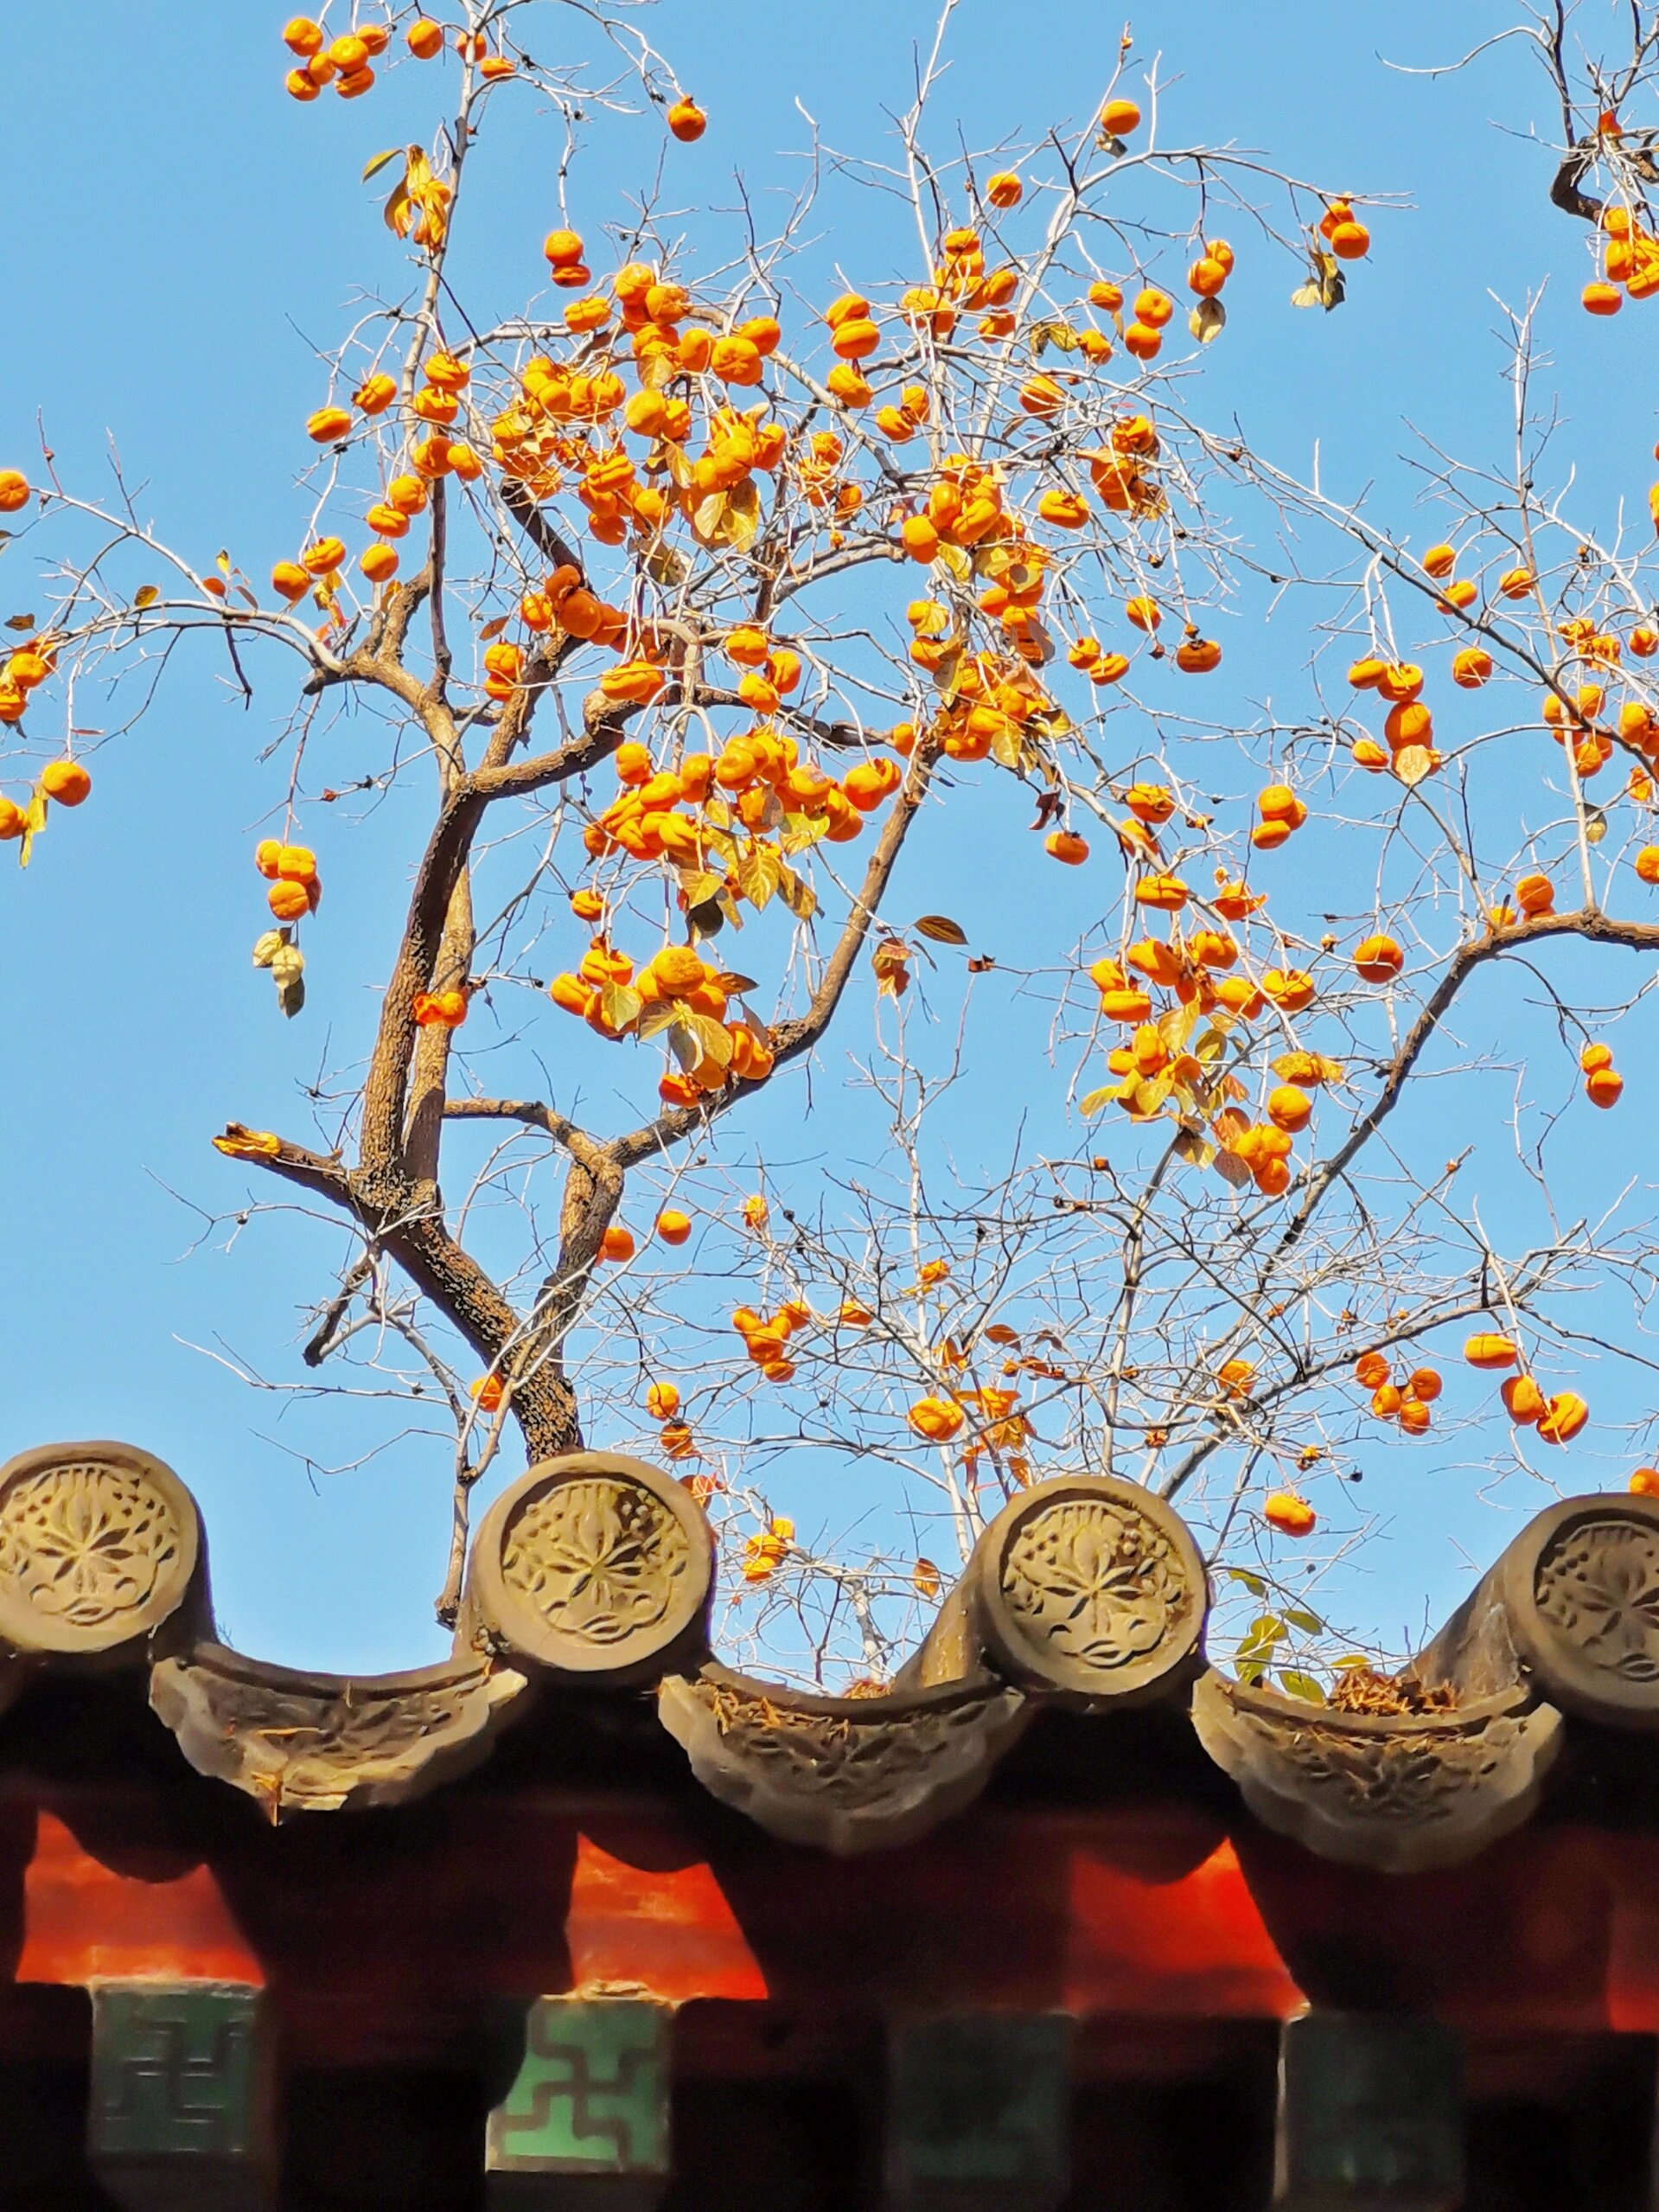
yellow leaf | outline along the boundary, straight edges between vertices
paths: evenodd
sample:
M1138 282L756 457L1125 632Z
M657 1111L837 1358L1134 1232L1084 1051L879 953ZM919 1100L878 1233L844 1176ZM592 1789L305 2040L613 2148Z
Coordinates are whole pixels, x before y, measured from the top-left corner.
M37 789L32 792L25 814L25 832L19 847L19 866L25 868L29 865L35 837L46 827L48 809L45 796Z
M1210 343L1219 334L1226 321L1225 308L1219 298L1207 297L1199 301L1190 316L1189 327L1193 337L1202 343Z
M718 541L740 552L748 551L758 533L761 510L758 488L751 479L737 485L725 494L724 508L716 534Z
M913 1569L911 1580L917 1595L930 1601L937 1596L941 1585L941 1572L935 1564L925 1557L918 1557Z
M918 934L935 942L957 947L965 947L968 942L967 936L959 924L946 916L928 914L918 918L913 925Z
M688 1013L686 1019L702 1048L704 1055L718 1067L724 1068L730 1064L732 1051L731 1039L723 1024L711 1016L699 1013Z
M368 182L402 151L402 148L393 148L380 152L369 161L363 170L361 181Z
M701 1057L697 1037L687 1023L677 1017L667 1032L669 1045L684 1071L690 1073L696 1068Z
M817 900L812 886L786 866L781 869L780 890L786 904L797 919L803 922L811 919L816 911Z
M1397 777L1408 787L1413 787L1432 772L1435 764L1434 755L1426 746L1411 744L1394 755L1393 768Z
M151 584L141 587L134 596L133 604L135 609L141 610L146 609L156 602L161 596L159 588Z
M737 873L743 894L758 911L763 911L780 887L782 872L781 860L769 846L762 845L752 847L738 862Z
M1170 1009L1158 1018L1158 1029L1164 1043L1172 1052L1179 1052L1184 1048L1200 1018L1196 1004Z
M238 1122L228 1123L223 1134L211 1140L215 1148L231 1158L265 1159L278 1157L281 1148L280 1139L273 1133L253 1130Z

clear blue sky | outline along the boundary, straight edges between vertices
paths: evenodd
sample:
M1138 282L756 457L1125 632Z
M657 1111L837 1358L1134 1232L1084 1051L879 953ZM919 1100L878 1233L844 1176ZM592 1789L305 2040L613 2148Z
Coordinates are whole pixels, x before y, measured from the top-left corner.
M395 871L372 844L359 875L330 878L330 929L364 956L335 962L303 1022L284 1029L248 982L249 837L278 793L256 754L278 731L284 699L271 682L245 715L206 654L181 665L134 740L100 755L96 803L54 823L26 879L0 866L5 1020L0 1109L8 1253L0 1450L62 1435L129 1437L169 1458L204 1503L225 1628L241 1649L278 1659L354 1667L412 1665L440 1647L429 1608L446 1507L441 1455L414 1474L394 1455L318 1485L281 1444L278 1410L183 1344L222 1339L276 1374L293 1376L295 1313L319 1286L316 1244L288 1227L191 1256L200 1207L233 1207L246 1180L206 1147L227 1117L293 1127L295 1089L319 1063L330 1022L367 1037ZM431 82L409 67L366 102L298 107L283 96L279 7L80 0L73 67L46 35L10 41L0 193L9 215L8 338L0 383L0 465L33 454L37 405L67 476L90 477L107 433L164 534L205 561L223 543L253 572L290 549L302 510L287 431L319 400L313 348L335 342L354 290L386 270L376 196L358 182L367 154L425 131ZM1160 0L1134 14L1138 51L1164 54L1181 136L1267 148L1289 169L1411 201L1375 224L1376 253L1340 315L1290 316L1282 264L1243 274L1212 387L1266 451L1306 468L1315 430L1336 480L1409 486L1395 463L1412 422L1453 450L1501 454L1507 428L1496 307L1550 279L1543 321L1574 454L1593 493L1646 485L1655 306L1591 326L1574 304L1586 272L1582 230L1548 208L1549 154L1515 133L1553 125L1543 84L1517 45L1439 83L1389 72L1380 57L1424 64L1505 19L1494 5L1240 8L1230 0ZM740 0L663 0L650 29L714 117L707 139L680 157L675 186L687 204L720 201L736 163L755 190L792 180L803 137L797 94L835 144L869 148L909 90L911 42L930 30L929 11L903 0L782 10ZM1088 0L963 1L943 99L976 143L1064 115L1107 69L1113 28ZM1346 1596L1387 1637L1447 1609L1509 1531L1426 1450L1400 1474L1390 1529ZM486 150L515 224L533 239L549 219L555 141L526 101ZM1234 664L1254 699L1293 688L1303 646L1291 626L1241 647ZM644 141L622 131L586 157L580 195L597 221L615 210ZM17 549L0 566L7 612L32 604L33 586ZM1633 1096L1659 1074L1649 1042L1620 1041Z

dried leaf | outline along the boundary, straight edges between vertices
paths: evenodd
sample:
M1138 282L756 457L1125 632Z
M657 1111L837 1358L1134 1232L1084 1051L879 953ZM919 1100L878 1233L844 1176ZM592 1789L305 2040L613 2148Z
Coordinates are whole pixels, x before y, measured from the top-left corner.
M1209 344L1217 336L1226 323L1226 312L1221 299L1214 297L1200 299L1189 317L1189 327L1192 336L1201 343Z
M871 953L871 966L877 979L877 995L898 999L908 988L909 979L908 947L901 940L889 937L878 943Z
M687 910L686 917L688 935L692 941L715 937L729 920L735 927L742 927L741 920L728 894L723 890L718 896Z
M301 1012L305 1001L305 988L303 978L296 976L278 988L278 1003L283 1014L291 1020Z
M1408 787L1413 787L1432 773L1435 764L1434 754L1426 747L1417 744L1402 747L1392 758L1394 775Z
M799 921L804 922L812 918L816 911L817 904L815 893L810 885L787 867L782 867L781 872L780 890L786 904Z
M1249 1167L1235 1153L1225 1148L1218 1149L1211 1166L1233 1189L1243 1189L1250 1185L1253 1179Z
M289 941L281 930L271 930L265 932L255 943L252 955L252 964L258 969L270 968L276 956Z
M1345 278L1340 264L1331 255L1315 251L1309 258L1313 277L1309 284L1299 288L1291 295L1291 304L1299 308L1319 306L1329 311L1342 304L1345 295Z
M758 534L761 515L759 489L751 477L725 492L724 510L715 533L716 541L739 552L747 552Z
M928 914L918 918L913 925L916 933L935 943L958 947L966 947L968 942L967 934L957 923L945 916Z
M144 610L156 602L161 598L160 588L150 584L141 587L134 596L132 604L136 610Z
M646 572L653 581L669 588L679 586L688 572L688 564L681 554L665 542L659 540L648 551L644 563Z
M911 1578L912 1585L919 1595L930 1601L937 1597L941 1587L941 1578L938 1566L925 1557L918 1557L914 1565Z
M1048 739L1057 741L1071 734L1075 726L1069 716L1059 706L1051 706L1033 713L1027 719L1026 726Z
M5 628L9 630L21 634L33 631L36 626L36 617L31 612L17 614L7 619Z
M485 623L479 631L479 641L485 643L492 642L501 635L507 626L509 617L503 615L493 618Z

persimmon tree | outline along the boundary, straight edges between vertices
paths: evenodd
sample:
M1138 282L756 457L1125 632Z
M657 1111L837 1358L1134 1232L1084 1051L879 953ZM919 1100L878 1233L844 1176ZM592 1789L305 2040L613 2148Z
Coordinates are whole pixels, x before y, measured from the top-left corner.
M258 560L176 551L130 492L61 483L49 450L0 473L0 508L55 591L0 674L0 833L20 859L90 795L85 702L107 694L109 743L142 717L175 649L220 655L234 694L281 716L266 828L250 858L256 1019L303 1014L307 962L361 962L380 1007L297 1135L269 1102L241 1101L214 1144L321 1223L312 1315L292 1365L261 1363L259 1386L306 1395L361 1364L455 1468L439 1617L455 1618L474 1492L511 1462L604 1443L666 1457L709 1506L730 1555L728 1638L815 1678L885 1678L987 1518L1020 1485L1068 1467L1112 1471L1178 1500L1245 1605L1240 1663L1316 1697L1322 1631L1284 1563L1364 1536L1344 1483L1367 1437L1421 1438L1448 1410L1491 1464L1554 1468L1587 1422L1568 1298L1645 1266L1639 1220L1557 1220L1543 1150L1556 1123L1619 1100L1612 1027L1651 973L1659 639L1649 527L1586 511L1550 448L1528 302L1510 315L1509 404L1488 463L1421 450L1420 514L1388 517L1295 473L1203 398L1236 262L1278 269L1251 313L1330 312L1385 259L1393 202L1240 148L1186 143L1179 97L1126 36L1075 112L1030 141L966 150L944 103L948 6L889 144L860 159L820 145L780 220L742 192L730 221L675 212L674 145L736 125L699 106L627 8L466 0L443 21L367 3L279 25L292 99L367 98L393 67L443 93L431 136L367 164L385 195L376 303L348 330L305 423L265 430L273 470L310 441L309 532ZM1539 171L1541 226L1581 219L1598 255L1584 305L1600 313L1659 289L1649 134L1619 120L1652 90L1656 29L1638 10L1627 55L1586 57L1555 10L1519 21L1560 99L1562 141ZM1459 1077L1459 1013L1502 968L1529 979L1538 1053L1573 1070L1541 1108L1517 1091L1512 1135L1540 1199L1537 1233L1496 1239L1413 1099ZM522 296L499 301L472 274L473 148L510 100L536 101L550 151L546 241L524 240ZM372 948L333 942L321 885L394 782L431 795L405 905ZM965 860L948 911L917 912L907 878L973 833L1041 845L1045 872L1024 917L1044 957L1001 962L992 882ZM660 116L664 159L626 206L584 197L585 139L627 109ZM1223 644L1272 607L1304 702L1292 721L1228 690ZM1006 1157L974 1148L975 1092L1016 1083L1027 1117ZM816 233L825 180L865 188L870 235ZM1010 1071L999 1037L1013 1004L1047 1020L1050 1051ZM311 767L325 728L357 761L333 789ZM1550 962L1606 955L1611 1002ZM1441 1402L1443 1354L1476 1371Z

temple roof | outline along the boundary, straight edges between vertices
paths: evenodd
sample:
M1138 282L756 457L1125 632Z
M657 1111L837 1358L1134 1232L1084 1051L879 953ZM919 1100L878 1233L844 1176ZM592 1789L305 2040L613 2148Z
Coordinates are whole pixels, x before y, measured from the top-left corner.
M239 1654L215 1639L201 1516L179 1477L142 1449L105 1442L40 1447L0 1469L0 1695L10 1764L106 1780L134 1770L194 1791L188 1768L251 1797L271 1821L405 1805L479 1767L574 1790L623 1785L673 1800L705 1793L783 1842L843 1856L909 1844L987 1793L1075 1805L1178 1800L1224 1815L1236 1807L1328 1860L1394 1875L1464 1862L1550 1805L1654 1825L1659 1769L1642 1738L1659 1726L1659 1501L1624 1493L1569 1499L1535 1518L1407 1672L1401 1711L1336 1710L1229 1678L1205 1662L1208 1580L1193 1538L1172 1509L1139 1486L1105 1478L1057 1477L1021 1492L987 1528L926 1640L881 1694L825 1697L731 1672L711 1655L707 1628L718 1557L708 1523L686 1486L637 1460L591 1452L534 1466L500 1498L475 1536L452 1657L405 1674L343 1676L299 1672Z

